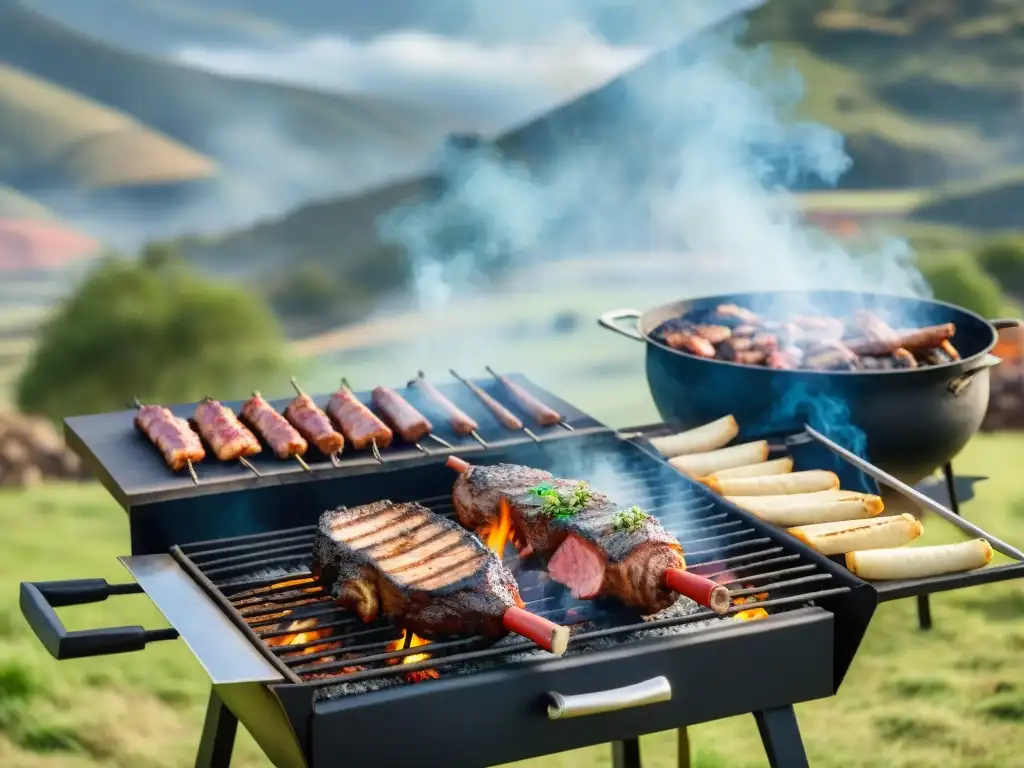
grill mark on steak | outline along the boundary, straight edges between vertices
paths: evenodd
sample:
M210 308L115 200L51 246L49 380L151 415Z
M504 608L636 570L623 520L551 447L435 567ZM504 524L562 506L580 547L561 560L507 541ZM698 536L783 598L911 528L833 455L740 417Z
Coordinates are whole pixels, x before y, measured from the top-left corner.
M507 634L501 619L510 607L523 607L513 575L476 536L419 504L384 501L355 508L330 510L322 514L314 542L314 571L340 603L356 611L366 622L383 613L391 617L396 623L424 637L451 635L481 635L496 638Z

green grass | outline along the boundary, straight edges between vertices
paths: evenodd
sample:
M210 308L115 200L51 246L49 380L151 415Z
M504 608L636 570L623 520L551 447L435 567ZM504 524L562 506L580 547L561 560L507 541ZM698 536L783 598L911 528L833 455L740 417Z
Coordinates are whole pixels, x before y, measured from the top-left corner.
M0 491L0 662L0 754L4 768L97 768L101 766L188 766L193 759L207 693L206 676L180 642L160 643L143 653L57 664L39 647L21 618L16 599L19 581L101 576L118 582L126 576L114 557L129 550L125 514L95 485L54 485L27 492ZM935 768L1015 765L1024 746L1024 678L1018 659L1024 648L1024 594L1018 584L1003 584L933 597L934 631L917 632L912 600L886 605L879 610L847 680L837 697L796 707L812 764L821 768ZM1024 542L1024 493L1012 468L1024 461L1024 437L1005 435L977 437L956 463L960 473L994 475L976 487L978 496L964 508L969 517L1013 542ZM762 768L766 765L752 718L747 716L690 728L699 768ZM69 629L126 624L164 626L160 616L145 598L132 596L60 611ZM601 746L519 764L521 768L562 768L610 765L608 748ZM662 733L642 738L646 766L669 768L674 757L674 734ZM637 422L652 418L650 404L638 388L619 390L603 394L625 400L624 417ZM249 736L241 734L236 767L266 766ZM927 519L926 542L951 539L947 527ZM757 670L744 670L731 685Z

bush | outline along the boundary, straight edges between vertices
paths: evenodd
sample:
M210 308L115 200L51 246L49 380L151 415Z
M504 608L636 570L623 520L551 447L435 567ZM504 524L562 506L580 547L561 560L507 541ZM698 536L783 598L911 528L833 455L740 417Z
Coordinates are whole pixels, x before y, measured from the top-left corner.
M949 302L973 311L985 318L997 317L1001 314L1006 303L1000 286L970 257L951 257L922 267L922 273L932 288L936 299Z
M97 265L42 329L36 352L17 383L16 400L21 410L60 419L66 415L124 409L135 395L145 401L174 403L199 399L205 395L228 399L241 396L284 373L284 337L275 317L258 299L232 286L209 281L167 253L151 251L138 263L110 257Z
M990 243L979 250L976 258L981 267L1002 286L1004 290L1015 293L1024 293L1024 242L1008 240Z

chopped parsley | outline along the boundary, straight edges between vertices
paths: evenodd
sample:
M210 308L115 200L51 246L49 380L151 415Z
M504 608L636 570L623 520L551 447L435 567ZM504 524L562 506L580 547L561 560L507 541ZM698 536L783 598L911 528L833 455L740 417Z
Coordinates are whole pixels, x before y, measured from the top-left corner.
M636 505L633 505L630 509L618 512L615 516L613 522L613 530L634 533L638 531L643 527L644 521L650 518L649 514Z
M529 492L541 500L541 512L547 516L556 519L568 519L584 509L591 497L591 492L586 483L581 481L571 490L567 492L560 492L550 483L544 482L529 490Z

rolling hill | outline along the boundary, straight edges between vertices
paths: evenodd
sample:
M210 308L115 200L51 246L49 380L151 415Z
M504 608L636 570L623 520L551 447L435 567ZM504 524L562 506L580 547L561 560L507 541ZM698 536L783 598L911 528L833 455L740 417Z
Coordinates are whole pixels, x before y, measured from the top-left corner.
M906 33L894 43L885 27L880 32L859 16L859 58L854 58L850 24L837 30L835 21L814 16L821 3L769 3L751 14L748 38L754 43L775 39L774 58L780 64L794 66L805 78L807 95L796 116L827 124L842 132L854 166L839 185L846 190L917 190L975 176L1024 159L1024 145L1018 132L1004 132L993 138L992 110L971 112L968 102L958 103L964 115L955 125L944 119L929 119L918 98L902 101L896 97L897 71L920 79L920 69L936 62L935 77L947 70L939 65L944 47L928 41L950 39L948 52L972 72L977 86L970 98L975 103L983 96L1003 110L1020 103L1005 94L1005 82L1019 69L1010 32L965 40L961 21L945 19L939 30L906 24ZM639 190L664 181L665 160L678 145L679 116L671 93L660 92L678 61L699 52L686 43L667 50L616 80L494 139L491 144L507 159L526 165L534 177L562 164L580 148L600 158L577 183L589 209L602 197L605 210L621 217L623 206L644 206L634 195L609 195L614 189ZM242 258L268 258L260 264L265 270L274 259L286 253L290 263L314 262L342 273L372 259L381 246L376 233L376 219L398 206L420 201L441 179L428 174L409 182L385 186L366 195L313 205L257 228L191 247L206 263L228 264ZM666 119L652 122L650 102L636 109L637 93L648 99L664 98ZM876 48L883 45L891 69L884 71L875 65ZM840 56L828 55L831 40L843 43ZM590 210L587 221L601 223L604 214ZM852 5L836 0L834 6Z
M215 168L213 162L173 140L158 134L125 115L34 77L0 62L0 176L24 189L71 186L88 188L183 182L213 176Z
M334 177L336 192L350 191L376 176L377 183L392 173L417 169L449 131L489 129L473 122L472 116L442 114L431 108L364 96L344 97L304 89L219 76L145 56L124 52L76 33L16 3L0 4L0 61L124 113L221 163L228 169L246 178L275 182L281 177L272 168L304 156L309 172ZM281 155L259 163L259 156L276 151Z

